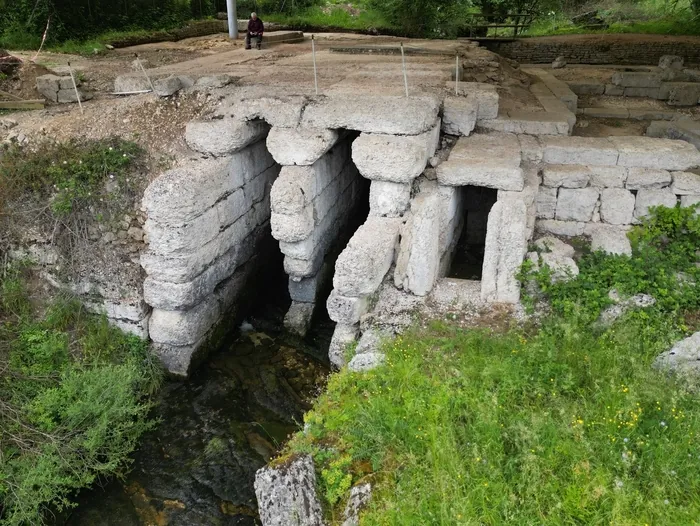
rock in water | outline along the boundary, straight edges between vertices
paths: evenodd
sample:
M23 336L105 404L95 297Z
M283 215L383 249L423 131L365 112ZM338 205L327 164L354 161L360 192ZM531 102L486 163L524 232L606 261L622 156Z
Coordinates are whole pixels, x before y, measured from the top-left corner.
M567 63L567 62L564 56L559 56L553 61L552 65L552 69L560 69L566 67Z
M263 526L323 526L323 518L321 506L316 491L316 480L314 462L311 456L294 457L279 465L264 467L257 472L254 485L259 508L260 518Z

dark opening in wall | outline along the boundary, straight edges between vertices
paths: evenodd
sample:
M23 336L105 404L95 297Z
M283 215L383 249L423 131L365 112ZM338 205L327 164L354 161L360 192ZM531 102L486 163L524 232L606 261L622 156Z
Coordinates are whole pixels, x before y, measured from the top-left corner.
M487 227L488 215L497 198L497 190L482 187L469 186L462 188L463 194L464 220L462 232L454 253L453 260L446 277L474 280L480 280L482 276L482 271Z

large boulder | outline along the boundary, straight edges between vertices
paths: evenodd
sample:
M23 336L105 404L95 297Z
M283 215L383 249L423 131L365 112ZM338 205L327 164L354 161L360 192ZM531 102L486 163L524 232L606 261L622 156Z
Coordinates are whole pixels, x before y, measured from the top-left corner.
M696 332L695 334L679 342L670 349L656 358L654 365L656 368L673 372L682 376L700 378L700 332Z

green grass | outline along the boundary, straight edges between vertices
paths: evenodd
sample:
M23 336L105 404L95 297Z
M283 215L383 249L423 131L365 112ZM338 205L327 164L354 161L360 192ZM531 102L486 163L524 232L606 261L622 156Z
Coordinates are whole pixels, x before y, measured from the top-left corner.
M460 329L438 320L386 344L387 365L367 373L351 373L345 370L330 379L328 389L305 419L308 428L293 439L286 453L311 453L316 461L320 488L329 517L338 523L350 485L362 479L374 481L374 496L361 525L601 524L630 525L694 525L700 515L700 412L693 387L652 369L653 359L688 332L687 315L698 312L700 299L696 285L666 290L670 283L663 274L681 270L698 283L700 272L693 263L700 238L700 221L684 210L659 210L656 218L639 228L634 236L635 255L631 258L587 254L581 259L581 277L566 284L549 286L549 274L525 272L523 277L546 285L539 293L552 305L552 314L539 325L500 332ZM595 323L612 285L627 293L644 289L658 297L655 307L632 312L611 327L602 327Z
M26 524L43 524L50 510L60 510L71 506L75 491L105 477L122 473L128 468L130 455L137 446L139 437L155 425L148 417L151 405L148 399L158 388L163 373L148 353L146 342L110 326L105 318L89 314L70 296L58 296L44 309L38 309L27 286L30 274L25 267L5 267L0 285L0 445L0 523L4 526L20 526Z

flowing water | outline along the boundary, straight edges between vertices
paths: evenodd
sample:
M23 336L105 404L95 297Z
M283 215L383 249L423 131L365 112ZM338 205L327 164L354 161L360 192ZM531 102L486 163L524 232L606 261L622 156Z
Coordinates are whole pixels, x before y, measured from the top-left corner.
M66 519L59 522L68 526L221 525L249 525L258 524L253 482L256 470L262 467L287 437L301 427L303 413L310 407L309 403L322 387L328 372L326 353L333 326L326 320L316 321L311 334L303 341L280 331L283 316L290 302L286 292L286 275L281 272L281 261L275 263L275 276L257 296L263 299L248 320L252 326L244 327L235 338L207 360L187 382L168 382L158 396L158 406L154 413L161 421L157 429L144 437L140 449L136 452L131 472L124 481L113 481L80 495L78 508Z

